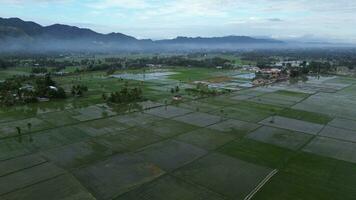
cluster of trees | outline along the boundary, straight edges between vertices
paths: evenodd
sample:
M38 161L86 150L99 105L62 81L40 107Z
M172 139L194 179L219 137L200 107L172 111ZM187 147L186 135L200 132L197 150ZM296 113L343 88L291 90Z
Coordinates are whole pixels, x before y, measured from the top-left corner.
M28 103L37 101L35 91L27 89L22 89L22 86L24 82L29 81L29 77L21 76L14 76L14 77L6 79L4 82L0 83L0 102L1 106L10 106L14 105L18 103Z
M45 67L35 67L31 69L31 73L38 74L42 74L40 73L44 74L48 73L48 69Z
M309 63L309 66L304 66L296 68L289 68L290 72L290 77L295 77L302 76L306 75L310 73L315 74L326 74L334 72L337 69L328 62L318 62L314 61Z
M229 91L225 90L221 91L217 91L219 90L209 88L207 84L199 83L196 86L196 88L187 88L185 89L187 93L191 93L191 94L203 97L210 96L214 96L222 94Z
M93 62L95 63L88 62L91 64L86 65L86 67L76 70L77 73L85 71L103 71L107 70L108 74L113 73L116 69L129 68L144 68L151 64L155 65L172 66L184 66L201 67L212 68L218 66L229 66L232 64L229 60L218 57L203 59L191 59L184 56L160 57L154 56L156 57L139 58L135 59L117 58L107 58L102 62Z
M61 67L72 66L76 66L80 65L80 62L72 60L58 60L51 58L35 58L35 59L28 61L26 61L26 65L27 64L30 66L47 67ZM24 62L23 64L25 64Z
M55 98L61 99L62 98L66 98L66 94L63 88L58 86L56 82L52 80L50 75L48 74L43 77L40 77L36 78L35 83L35 90L36 94L38 97Z
M170 92L173 94L175 93L179 93L180 89L179 86L174 87L176 88L171 88Z
M143 100L143 93L141 89L142 88L136 88L138 87L132 88L125 87L120 90L121 91L111 93L109 97L106 96L106 94L103 94L103 99L113 103L120 103L118 104L126 103L130 103L137 102Z
M0 69L5 69L7 68L16 66L16 62L7 60L0 59Z
M87 92L88 91L88 87L84 85L73 85L71 89L71 92L72 96L79 96L79 97L83 96L84 92Z
M149 64L159 65L172 66L187 66L200 67L204 67L209 68L219 66L225 66L230 64L229 60L218 57L203 59L191 59L184 56L159 57L155 56L156 57L146 58L140 58L133 60L128 60L125 65L129 68L138 68L145 67Z
M0 83L0 105L5 106L9 106L17 104L30 103L37 101L37 97L52 98L66 98L66 94L63 88L59 87L51 78L50 75L47 75L43 77L15 76L7 79L2 83Z

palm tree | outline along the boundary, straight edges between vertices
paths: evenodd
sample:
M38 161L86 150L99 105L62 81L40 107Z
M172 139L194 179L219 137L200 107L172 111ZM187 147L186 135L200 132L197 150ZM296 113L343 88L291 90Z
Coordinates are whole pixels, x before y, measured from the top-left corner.
M22 137L21 128L20 127L16 127L16 128L18 135L18 139L19 143L22 143Z
M33 140L31 131L32 125L32 123L29 122L27 125L29 132L29 140L32 144Z
M166 98L164 102L165 106L165 110L167 110L168 102L168 100Z
M30 133L31 131L32 125L33 124L29 122L28 124L27 122L27 126Z
M221 117L221 121L223 121L224 117L224 110L222 108L220 111Z

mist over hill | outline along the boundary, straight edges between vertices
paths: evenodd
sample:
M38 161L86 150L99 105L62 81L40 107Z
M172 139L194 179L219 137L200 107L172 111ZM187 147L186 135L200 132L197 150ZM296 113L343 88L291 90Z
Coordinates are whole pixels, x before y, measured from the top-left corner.
M287 48L290 44L282 41L271 39L261 39L245 36L233 36L205 38L201 37L178 37L174 39L158 40L154 41L149 39L141 40L131 36L120 33L116 33L102 34L89 29L60 24L56 24L48 26L43 26L34 22L24 21L18 18L0 18L0 52L46 52L50 51L69 52L106 52L129 51L179 51L202 50L228 50L247 49L270 48Z

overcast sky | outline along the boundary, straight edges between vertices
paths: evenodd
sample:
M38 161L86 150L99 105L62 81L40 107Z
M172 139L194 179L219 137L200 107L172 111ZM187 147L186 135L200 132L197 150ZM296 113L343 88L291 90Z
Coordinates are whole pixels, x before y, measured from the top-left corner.
M326 38L348 42L356 42L356 0L0 0L0 17L17 17L27 20L34 21L43 25L58 23L73 25L89 28L102 33L119 32L141 38L151 38L155 39L170 38L178 36L217 36L236 35L265 36L284 39L297 37L320 38Z

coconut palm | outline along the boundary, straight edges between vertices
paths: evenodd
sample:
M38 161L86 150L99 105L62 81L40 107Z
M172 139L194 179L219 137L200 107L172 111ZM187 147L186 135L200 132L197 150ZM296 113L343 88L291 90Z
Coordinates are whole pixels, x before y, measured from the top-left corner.
M16 127L16 128L18 135L18 140L21 144L22 142L22 135L21 128L20 127Z

